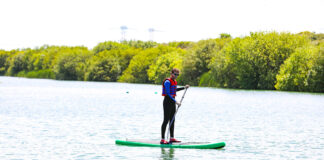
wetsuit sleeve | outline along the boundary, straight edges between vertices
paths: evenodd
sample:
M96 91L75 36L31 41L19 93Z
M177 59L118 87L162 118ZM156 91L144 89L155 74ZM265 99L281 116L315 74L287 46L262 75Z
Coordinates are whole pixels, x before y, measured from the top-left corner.
M164 85L166 90L166 94L174 101L176 102L176 101L170 94L170 86L171 84L169 80L165 80Z
M185 89L185 87L179 87L181 88L177 88L176 91L180 91Z

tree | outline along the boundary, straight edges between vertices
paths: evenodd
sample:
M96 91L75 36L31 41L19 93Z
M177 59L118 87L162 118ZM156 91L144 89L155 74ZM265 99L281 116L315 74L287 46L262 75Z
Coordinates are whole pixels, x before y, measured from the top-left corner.
M288 33L283 33L271 32L269 33L261 32L251 33L250 37L237 38L230 43L218 54L214 58L210 66L211 70L211 74L215 77L213 79L217 81L217 86L233 88L256 89L275 89L274 87L276 80L276 76L283 62L294 52L296 48L309 44L310 41L304 36L296 35Z
M56 75L56 78L60 80L84 80L84 78L86 67L86 63L91 56L92 56L92 52L91 52L85 47L71 47L73 48L68 48L64 50L59 54L58 55L55 66L54 67L54 71Z
M120 43L111 41L107 41L105 42L99 43L98 45L93 48L93 52L96 54L103 51L107 50L118 49L125 49L129 48L129 46L125 44Z
M221 33L220 36L221 39L228 38L232 38L230 34L225 33Z
M15 76L18 72L25 70L27 70L28 62L28 58L25 54L24 51L20 51L16 53L11 57L11 59L9 60L10 65L8 69L8 70L7 74L11 76Z
M194 42L186 41L182 41L180 42L170 42L169 41L168 46L173 47L184 49L188 49L192 47L194 44Z
M170 71L174 68L182 69L182 60L185 53L185 51L181 49L179 49L175 50L175 51L167 53L163 55L159 56L155 63L151 64L147 72L149 80L154 82L156 84L161 84L164 79L170 76ZM181 78L181 73L179 77L178 76L178 81L181 82L182 76Z
M275 86L277 90L300 91L324 92L324 46L323 44L317 47L313 46L305 46L296 50L297 51L290 56L281 67L279 74L277 76L277 82Z
M145 49L156 47L158 44L155 42L150 41L146 41L146 42L138 40L138 41L131 40L129 41L122 41L121 43L133 48L142 49L144 50Z
M214 57L216 53L220 51L225 45L227 43L231 40L229 39L210 39L208 40L202 40L200 41L191 48L188 50L188 54L184 57L183 64L183 71L182 71L184 79L183 78L184 83L192 85L198 85L200 80L200 77L205 73L209 71L209 65L211 61L212 57Z
M92 58L92 61L90 62L90 66L87 73L85 77L85 80L96 81L110 81L112 82L117 81L117 80L121 73L121 68L118 59L114 57L107 57L100 55Z
M133 56L137 54L141 51L140 49L130 48L131 49L121 50L115 50L117 49L103 51L92 57L89 64L89 68L87 72L85 77L86 79L84 80L106 81L117 81L121 75L121 74L128 66Z
M160 56L167 53L172 52L176 50L177 49L172 47L161 45L157 46L159 47L147 49L142 51L138 54L134 56L130 62L128 67L127 68L123 73L119 80L120 82L139 83L152 83L153 81L148 78L148 76L147 72L150 66L151 65L155 63L159 56Z
M11 55L10 52L4 51L5 50L0 50L0 75L4 75L6 72L8 68L7 61L8 63L8 59L10 56Z

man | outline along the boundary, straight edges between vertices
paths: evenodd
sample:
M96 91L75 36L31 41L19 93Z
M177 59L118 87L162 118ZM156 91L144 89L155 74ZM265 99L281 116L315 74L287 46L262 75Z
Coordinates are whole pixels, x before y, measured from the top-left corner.
M173 68L175 69L172 69L170 77L164 80L162 84L163 86L162 96L164 96L163 106L164 114L164 119L161 128L161 132L162 138L160 142L162 144L166 144L170 143L166 141L165 138L165 133L167 124L171 121L176 111L176 103L179 107L180 103L175 100L176 95L176 91L179 91L189 87L189 85L184 86L186 87L177 88L177 83L176 79L179 75L179 69ZM174 137L174 128L175 120L174 120L171 126L170 131L170 142L182 142L177 140Z

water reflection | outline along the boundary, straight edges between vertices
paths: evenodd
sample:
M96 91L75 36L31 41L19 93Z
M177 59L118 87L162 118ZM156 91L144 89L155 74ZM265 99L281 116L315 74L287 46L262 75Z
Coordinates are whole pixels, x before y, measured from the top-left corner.
M174 158L174 148L161 148L161 159L166 160L173 160Z

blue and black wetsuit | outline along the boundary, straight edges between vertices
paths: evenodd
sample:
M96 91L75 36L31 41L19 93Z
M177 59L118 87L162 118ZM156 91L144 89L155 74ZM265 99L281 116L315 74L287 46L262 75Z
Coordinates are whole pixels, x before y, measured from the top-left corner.
M165 133L167 124L171 121L175 113L176 109L176 103L175 97L173 97L170 93L171 83L167 78L164 82L164 86L166 94L163 101L164 117L164 119L161 128L161 135L162 139L165 139ZM174 120L171 126L170 131L170 136L173 137L174 137L174 128L175 120ZM180 88L176 88L176 91L179 91L184 89L186 88L182 87Z

